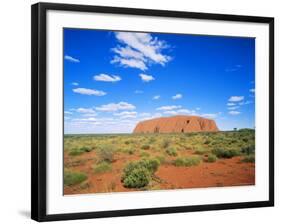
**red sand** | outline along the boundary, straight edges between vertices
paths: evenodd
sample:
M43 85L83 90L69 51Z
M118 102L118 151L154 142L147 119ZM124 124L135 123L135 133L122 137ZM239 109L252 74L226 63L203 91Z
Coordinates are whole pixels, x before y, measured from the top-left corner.
M200 165L192 167L175 167L173 164L161 165L155 175L162 181L157 184L157 189L178 189L189 188L212 187L234 186L249 185L255 185L255 167L254 163L240 163L241 157L235 157L231 159L220 159L213 163L202 162ZM116 159L112 164L112 170L113 171L101 174L97 174L93 172L93 165L95 157L96 157L95 152L91 152L84 155L79 156L76 160L86 159L85 163L79 166L71 167L71 170L86 172L88 176L86 187L82 187L79 185L68 187L64 187L64 194L77 194L90 193L113 192L136 191L139 189L129 189L122 186L121 180L122 170L127 162L140 159L140 157L136 155L131 155L117 154ZM66 164L70 161L70 157L66 155L65 160ZM71 161L75 161L72 158Z

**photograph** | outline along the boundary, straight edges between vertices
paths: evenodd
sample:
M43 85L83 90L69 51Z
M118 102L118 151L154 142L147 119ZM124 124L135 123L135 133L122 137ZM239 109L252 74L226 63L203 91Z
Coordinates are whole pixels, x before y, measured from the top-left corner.
M79 194L163 190L216 187L229 187L255 185L255 38L167 33L150 33L125 31L64 28L63 33L64 135L64 195Z

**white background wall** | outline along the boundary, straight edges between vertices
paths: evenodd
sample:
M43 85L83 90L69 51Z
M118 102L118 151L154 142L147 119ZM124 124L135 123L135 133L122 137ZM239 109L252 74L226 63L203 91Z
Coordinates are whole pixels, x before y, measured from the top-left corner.
M11 1L1 1L0 13L0 117L0 223L36 223L29 218L30 214L30 5L36 1L15 0ZM70 3L113 6L161 9L233 14L267 16L275 17L275 84L276 88L275 95L276 99L275 120L276 139L275 146L276 176L276 206L272 208L240 209L236 210L203 212L176 214L112 218L93 220L84 220L61 222L59 223L97 223L101 224L118 223L126 224L133 223L214 223L218 224L223 223L231 224L244 223L280 223L281 214L280 193L281 182L280 175L281 164L280 155L280 131L281 93L280 64L280 43L281 37L280 28L280 1L276 0L261 1L239 0L172 0L168 1L160 0L83 0L59 0L63 3Z

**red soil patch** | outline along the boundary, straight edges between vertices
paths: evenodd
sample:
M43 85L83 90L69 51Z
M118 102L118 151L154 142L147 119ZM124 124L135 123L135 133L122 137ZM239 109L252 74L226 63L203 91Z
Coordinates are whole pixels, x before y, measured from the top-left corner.
M247 185L255 185L255 165L252 163L240 163L241 157L235 157L231 159L221 159L214 163L201 163L200 165L192 167L176 167L172 165L166 165L160 167L156 174L159 178L163 180L161 186L163 189L180 188L188 188L211 187L236 186Z
M171 164L167 164L161 165L155 175L160 181L157 185L157 189L177 189L188 188L211 187L236 186L247 185L255 185L255 167L254 163L241 163L241 157L235 157L231 159L220 159L213 163L202 162L200 165L192 167L176 167ZM71 164L78 160L78 163L70 168L70 170L83 172L87 174L88 178L84 185L77 185L69 187L64 187L64 194L102 193L103 192L115 192L136 191L140 189L130 189L123 187L121 180L122 170L128 161L140 160L140 156L136 154L132 155L128 155L123 153L117 153L115 156L115 160L112 164L112 171L104 173L95 173L93 169L96 159L96 155L94 151L91 152L81 155L76 158L71 157L65 154L65 164Z

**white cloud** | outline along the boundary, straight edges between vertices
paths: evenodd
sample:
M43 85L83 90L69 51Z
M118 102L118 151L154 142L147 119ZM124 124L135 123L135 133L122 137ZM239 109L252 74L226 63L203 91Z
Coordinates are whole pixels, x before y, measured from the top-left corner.
M98 74L100 75L97 75L92 78L95 78L93 79L97 81L110 82L117 82L121 80L121 77L114 75L102 74Z
M140 112L139 116L144 117L152 116L150 115L152 114L145 112L141 113Z
M214 118L218 117L219 113L207 113L205 114L201 114L202 117L214 119Z
M115 56L113 60L110 61L111 64L118 63L124 67L128 67L137 68L143 71L144 71L148 68L147 67L143 61L134 59L129 59L117 57Z
M137 115L137 112L135 111L125 111L118 113L114 113L115 116L127 116L128 115L133 116Z
M244 96L231 96L228 100L228 101L233 102L238 102L244 100Z
M227 106L235 106L237 104L233 103L227 103Z
M255 93L255 89L253 88L249 90L251 93Z
M233 107L228 107L228 110L235 110L239 108L239 106L231 106Z
M171 110L165 111L162 113L167 114L175 115L184 114L195 115L196 113L196 111L194 110L182 109L178 109L180 110Z
M163 54L162 50L168 47L166 43L162 41L157 38L153 38L150 34L146 33L124 32L116 32L115 34L116 40L121 44L111 50L115 53L114 59L110 63L117 63L122 66L126 67L130 67L137 68L143 71L147 69L147 66L153 64L151 63L160 64L163 66L169 61L171 60L171 57Z
M110 103L105 105L99 106L101 107L96 107L96 110L100 111L113 112L120 110L134 110L136 107L133 105L129 103L125 102L120 102L118 103Z
M106 95L106 92L98 90L83 88L75 88L77 89L73 89L73 92L85 95L89 95L102 96Z
M176 112L181 113L192 114L196 113L194 110L182 109L181 109Z
M74 82L70 83L74 86L78 86L80 84L76 82Z
M69 114L69 115L73 113L69 111L64 111L64 114Z
M128 46L123 47L117 46L117 47L112 49L114 53L115 52L118 55L123 58L132 58L137 59L142 61L146 61L145 57L144 56L141 52L134 50L130 47Z
M152 114L151 116L148 116L141 119L143 120L149 120L154 118L158 118L162 116L162 114L160 113L156 113Z
M71 61L69 62L79 63L80 61L80 60L71 56L67 55L65 55L64 58L66 60Z
M96 113L94 109L90 108L78 108L77 107L76 112L80 113L95 114Z
M154 97L153 95L153 100L157 100L160 99L160 95L155 95Z
M140 74L139 76L141 77L142 81L147 82L151 82L149 81L155 80L153 76L145 74Z
M176 100L177 99L181 99L183 97L182 94L177 94L173 96L172 95L172 99Z
M72 120L75 121L83 121L90 122L97 121L97 118L93 117L88 117L90 118L76 118Z
M157 110L173 110L181 108L183 106L177 105L179 106L173 105L169 106L163 106L156 109Z
M247 105L252 103L253 102L248 100L246 101L240 102L239 105Z
M178 112L173 110L169 111L165 111L162 113L167 114L174 115L178 114Z
M138 94L142 94L144 92L141 90L135 90L135 92L133 93Z
M229 111L228 113L231 115L238 115L242 112L236 111Z

